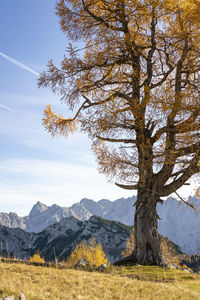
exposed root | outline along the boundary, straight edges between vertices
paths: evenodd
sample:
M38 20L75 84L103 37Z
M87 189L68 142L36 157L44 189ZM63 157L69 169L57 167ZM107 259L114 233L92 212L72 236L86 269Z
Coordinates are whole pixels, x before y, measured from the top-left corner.
M163 259L161 263L157 264L141 264L141 262L139 262L134 254L129 255L131 256L126 257L114 262L113 265L114 266L126 266L143 265L155 265L161 267L168 267L168 265Z
M130 256L123 258L113 263L114 266L128 266L126 265L132 266L137 264L137 260L135 255L133 254L130 255Z

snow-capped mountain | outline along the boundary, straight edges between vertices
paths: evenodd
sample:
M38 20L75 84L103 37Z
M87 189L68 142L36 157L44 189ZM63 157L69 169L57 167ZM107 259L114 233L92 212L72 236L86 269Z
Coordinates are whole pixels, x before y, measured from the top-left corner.
M118 221L129 226L133 225L134 221L134 211L135 213L134 203L137 197L133 196L128 198L122 198L112 202L108 200L104 199L97 202L87 199L83 199L78 203L74 204L70 207L61 207L55 204L49 207L39 201L34 205L29 215L25 217L20 217L13 213L8 214L4 213L0 213L0 224L14 228L18 227L29 232L41 232L42 230L50 225L58 222L64 218L68 218L72 216L81 221L88 220L92 215L96 215L106 219ZM168 199L162 204L158 204L157 208L158 210L158 214L161 218L158 225L160 234L166 236L175 243L179 245L187 254L200 254L200 215L199 211L200 200L194 197L190 197L188 201L193 203L197 208L196 212L185 204L175 199Z
M40 250L41 254L45 259L47 261L55 261L55 255L58 260L66 260L77 243L79 243L84 240L89 241L93 236L96 240L96 241L101 243L108 258L112 262L120 257L121 251L125 248L127 240L130 234L131 227L125 225L118 222L105 220L96 216L92 216L86 221L81 221L73 217L68 218L64 218L59 222L48 227L39 233L33 233L27 232L19 228L11 228L0 225L0 250L2 255L5 254L19 258L29 258L36 250Z

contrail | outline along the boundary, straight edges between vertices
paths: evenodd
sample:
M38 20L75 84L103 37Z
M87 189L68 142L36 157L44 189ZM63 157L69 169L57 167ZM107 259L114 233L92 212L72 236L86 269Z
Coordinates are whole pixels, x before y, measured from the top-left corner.
M3 108L11 112L14 112L14 110L13 110L9 107L5 105L1 104L0 103L0 108Z
M0 56L1 56L6 59L13 63L14 64L34 74L37 76L39 76L39 73L38 73L32 69L28 67L16 60L8 56L1 52L0 51Z

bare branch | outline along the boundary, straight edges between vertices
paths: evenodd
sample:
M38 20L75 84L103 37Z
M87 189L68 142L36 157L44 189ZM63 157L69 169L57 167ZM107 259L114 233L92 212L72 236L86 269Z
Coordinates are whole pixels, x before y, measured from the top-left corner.
M115 183L115 185L123 189L132 190L137 190L138 189L138 185L137 184L135 185L126 185Z
M186 201L176 192L175 193L182 202L186 204L186 205L190 207L195 211L196 211L196 208L194 207L195 206L190 203Z
M101 140L110 142L123 143L127 144L128 143L134 143L135 145L136 140L130 139L121 139L107 138L99 136L96 136L97 138Z

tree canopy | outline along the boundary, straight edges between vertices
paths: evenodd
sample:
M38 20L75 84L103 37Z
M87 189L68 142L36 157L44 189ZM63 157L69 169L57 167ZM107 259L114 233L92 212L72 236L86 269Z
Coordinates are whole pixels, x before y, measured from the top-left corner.
M199 84L200 74L200 24L198 20L198 1L146 0L60 0L57 4L56 11L59 17L62 31L73 41L78 43L83 40L84 46L80 49L69 45L68 50L59 68L49 61L47 71L40 75L39 86L49 86L73 112L73 117L67 117L55 114L48 105L45 111L44 124L47 131L53 135L59 134L66 136L69 132L73 132L78 128L89 135L92 141L92 148L95 153L99 167L99 171L116 180L118 186L127 189L136 189L138 193L138 199L136 203L135 232L137 232L137 222L136 217L146 218L152 208L156 211L156 206L162 196L167 196L174 192L190 179L190 177L200 171L200 143L199 139L200 119L200 88ZM153 253L159 248L158 244L154 248L152 240L156 244L151 232L151 237L146 240L146 254L142 253L139 258L146 256L141 262L155 261ZM153 213L155 220L150 223L147 228L154 227L153 231L157 231L157 216ZM152 231L145 227L144 232ZM136 248L139 243L136 237Z

